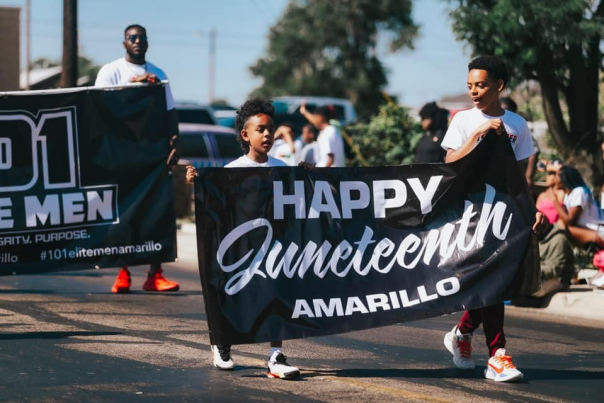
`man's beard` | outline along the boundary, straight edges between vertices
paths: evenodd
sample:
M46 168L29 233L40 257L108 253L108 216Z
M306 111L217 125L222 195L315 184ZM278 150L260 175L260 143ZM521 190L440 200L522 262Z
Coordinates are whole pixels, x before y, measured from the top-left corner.
M133 60L143 62L145 62L145 52L144 51L137 54L134 53L129 50L127 50L127 53L130 59Z

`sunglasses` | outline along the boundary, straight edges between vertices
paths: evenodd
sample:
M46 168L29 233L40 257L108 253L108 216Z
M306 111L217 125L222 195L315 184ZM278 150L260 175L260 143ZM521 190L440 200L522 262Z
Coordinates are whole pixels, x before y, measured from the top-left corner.
M132 43L135 43L138 38L141 42L146 42L147 40L147 35L143 34L141 35L130 35L126 37L127 40Z

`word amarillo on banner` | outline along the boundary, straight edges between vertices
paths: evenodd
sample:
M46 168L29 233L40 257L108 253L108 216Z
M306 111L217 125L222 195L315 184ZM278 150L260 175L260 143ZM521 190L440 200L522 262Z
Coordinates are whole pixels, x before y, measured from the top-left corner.
M133 88L75 89L57 91L6 93L0 99L0 255L9 253L0 269L0 275L35 273L62 270L71 270L173 261L176 256L176 234L173 204L173 189L165 162L170 151L170 131L163 85Z
M510 297L532 292L538 285L538 266L531 231L535 211L509 144L490 135L469 156L452 164L425 164L384 167L304 170L299 168L223 169L202 169L195 183L197 235L200 272L212 344L236 344L333 334L425 318L489 305Z

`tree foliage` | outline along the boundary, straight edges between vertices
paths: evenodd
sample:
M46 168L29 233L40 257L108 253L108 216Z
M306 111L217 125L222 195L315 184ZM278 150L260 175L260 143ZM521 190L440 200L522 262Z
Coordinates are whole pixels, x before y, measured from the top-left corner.
M599 76L602 65L601 41L604 30L604 0L448 0L458 6L451 12L453 28L458 38L470 44L475 54L494 54L505 60L510 68L515 83L525 80L535 80L539 82L541 90L543 109L554 143L561 155L577 164L588 155L592 170L600 177L602 173L602 160L598 145L598 112ZM568 108L568 120L563 112L563 102Z
M363 156L370 166L391 165L397 165L413 162L415 149L422 135L421 125L410 117L408 109L392 103L381 105L378 114L373 117L369 123L359 123L345 127L345 129L359 149ZM348 167L361 165L354 155L347 163Z
M384 102L381 93L387 83L387 73L377 56L378 34L385 35L389 41L389 51L396 51L406 47L410 48L418 30L411 17L412 0L292 0L279 20L270 30L268 53L250 68L253 75L263 78L263 85L254 91L254 95L269 97L284 95L302 95L327 96L347 98L353 102L361 116L368 116L376 111L379 104Z

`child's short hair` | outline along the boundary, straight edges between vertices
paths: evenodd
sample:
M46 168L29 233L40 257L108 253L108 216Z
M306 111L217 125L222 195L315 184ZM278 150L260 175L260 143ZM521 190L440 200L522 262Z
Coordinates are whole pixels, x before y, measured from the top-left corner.
M263 98L252 98L241 105L237 113L235 124L235 128L237 132L237 139L240 143L242 149L246 155L249 151L249 145L241 136L241 132L244 128L247 121L250 117L260 114L265 114L274 119L274 107L271 101Z
M316 136L318 135L319 131L315 126L309 123L303 126L303 129L306 129L312 133Z
M503 61L499 58L495 56L480 56L471 61L468 66L468 72L474 69L478 69L487 71L489 78L496 80L501 79L503 82L505 87L509 81L510 76L507 67Z

